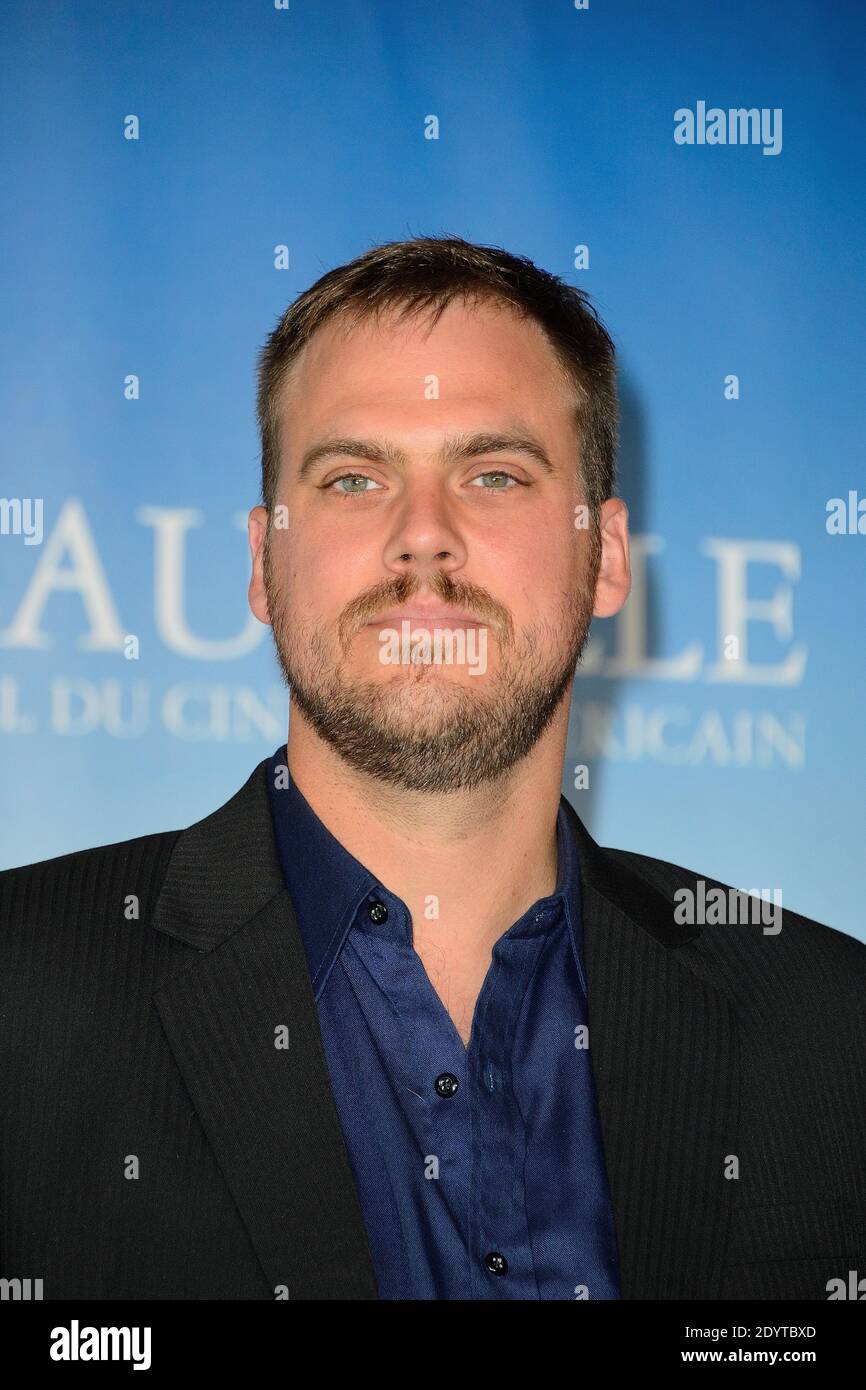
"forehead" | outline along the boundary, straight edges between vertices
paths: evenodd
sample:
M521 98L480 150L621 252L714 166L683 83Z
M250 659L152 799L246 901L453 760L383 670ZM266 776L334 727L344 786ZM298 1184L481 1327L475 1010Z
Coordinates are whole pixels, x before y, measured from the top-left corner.
M457 298L449 303L434 326L431 313L401 317L398 310L352 324L339 317L330 320L314 334L294 363L281 392L280 411L286 443L326 428L355 429L390 423L381 416L387 410L394 428L494 425L498 415L519 415L549 437L559 429L570 430L573 418L574 390L541 327L500 302L466 303Z

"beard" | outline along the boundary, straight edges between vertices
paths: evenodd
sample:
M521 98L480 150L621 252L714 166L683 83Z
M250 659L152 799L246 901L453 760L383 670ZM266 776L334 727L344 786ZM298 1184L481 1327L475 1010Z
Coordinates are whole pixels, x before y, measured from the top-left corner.
M497 637L497 658L484 686L471 689L451 680L438 665L403 665L390 681L362 679L349 674L347 667L352 637L378 614L408 601L422 585L412 573L385 582L350 603L339 620L336 643L307 618L292 619L272 567L268 535L263 556L263 575L276 653L293 702L324 741L352 768L407 792L448 793L473 788L504 777L536 745L568 691L589 634L600 555L597 533L591 533L589 576L580 593L562 598L552 621L542 619L515 636L509 613L484 590L436 570L428 584L439 599L490 624Z

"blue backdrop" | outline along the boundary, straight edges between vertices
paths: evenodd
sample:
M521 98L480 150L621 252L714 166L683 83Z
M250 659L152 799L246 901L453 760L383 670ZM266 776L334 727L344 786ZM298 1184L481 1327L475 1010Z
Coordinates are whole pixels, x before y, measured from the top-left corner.
M267 630L248 614L245 512L259 500L254 365L256 350L292 298L327 269L384 240L443 231L507 247L590 291L620 350L623 437L619 491L631 509L635 589L621 617L598 621L576 688L564 789L599 841L663 857L745 889L781 889L784 905L862 937L866 533L862 429L864 288L862 148L866 9L858 0L731 0L723 7L678 0L495 0L166 3L5 3L2 15L5 227L0 516L0 801L3 867L192 822L222 803L285 736L287 705ZM589 788L574 787L579 765L589 768Z

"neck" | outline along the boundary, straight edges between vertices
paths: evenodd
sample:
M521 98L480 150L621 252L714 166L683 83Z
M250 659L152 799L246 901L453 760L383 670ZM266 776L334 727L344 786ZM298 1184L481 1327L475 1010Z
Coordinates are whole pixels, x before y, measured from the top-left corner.
M556 827L567 733L569 700L565 698L534 749L501 779L475 788L440 794L410 791L391 785L352 768L324 742L296 709L292 710L287 746L289 773L310 806L336 839L409 909L414 925L429 922L433 910L440 941L485 950L536 901L554 891L557 873Z

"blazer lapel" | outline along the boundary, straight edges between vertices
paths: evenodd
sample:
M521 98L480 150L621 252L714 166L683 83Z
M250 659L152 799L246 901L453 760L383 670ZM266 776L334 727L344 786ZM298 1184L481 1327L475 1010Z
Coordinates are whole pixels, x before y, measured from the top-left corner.
M706 976L706 965L695 944L701 928L674 924L674 903L593 840L568 802L581 862L590 1046L620 1258L621 1294L626 1299L719 1299L735 1182L725 1177L725 1158L738 1153L739 1059L736 1026L730 1001Z
M154 1002L181 1073L272 1289L286 1288L289 1299L377 1298L371 1254L330 1083L306 959L292 903L283 881L273 834L263 762L225 806L179 835L154 913L154 927L194 946L202 955L154 993ZM672 903L612 853L598 846L567 802L580 858L591 1053L619 1251L621 1291L624 1298L719 1298L733 1185L724 1175L725 1156L737 1153L738 1070L737 1039L730 1001L709 979L694 944L701 929L674 924Z
M179 835L155 911L155 927L196 947L203 955L156 990L153 999L184 1081L274 1294L292 1299L375 1299L377 1294L371 1255L330 1084L312 988L295 915L279 866L267 798L265 759L228 804Z

